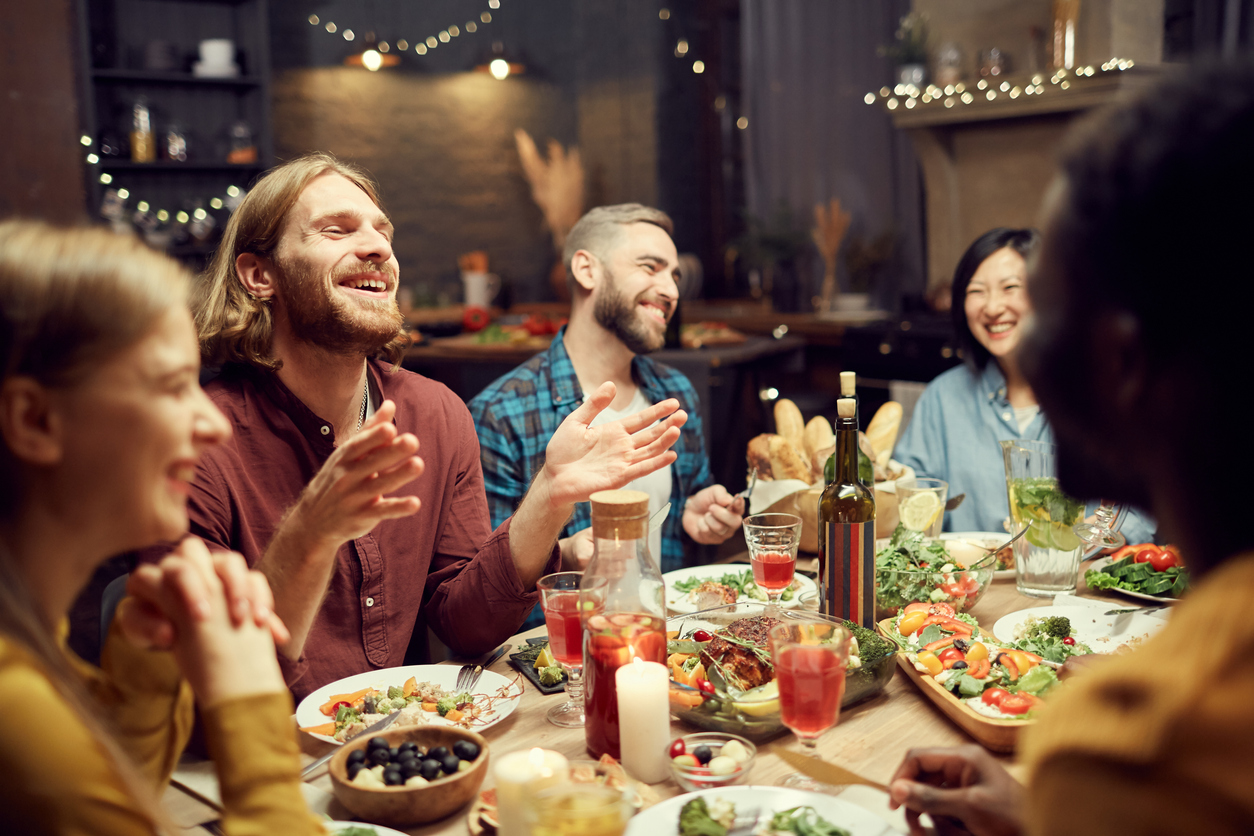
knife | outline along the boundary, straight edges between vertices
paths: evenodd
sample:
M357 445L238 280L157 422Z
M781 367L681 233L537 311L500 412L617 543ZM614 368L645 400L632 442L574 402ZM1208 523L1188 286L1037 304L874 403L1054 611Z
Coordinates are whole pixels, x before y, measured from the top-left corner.
M815 757L808 756L781 748L775 748L775 754L799 771L828 784L839 786L855 784L869 786L887 793L889 791L887 785L860 776L853 772Z
M373 734L382 731L390 725L399 717L400 711L395 711L345 741L345 743L364 735ZM312 762L301 771L301 779L303 780L324 765L340 750L338 748Z
M659 528L665 521L671 508L671 503L667 502L664 506L651 516L648 522L648 533L651 534Z

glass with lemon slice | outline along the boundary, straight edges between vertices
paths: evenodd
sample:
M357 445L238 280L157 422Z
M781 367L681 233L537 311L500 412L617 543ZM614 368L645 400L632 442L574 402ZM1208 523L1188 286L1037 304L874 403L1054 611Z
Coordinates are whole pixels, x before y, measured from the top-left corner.
M1077 585L1083 543L1073 527L1084 518L1085 507L1083 503L1068 496L1060 490L1055 473L1055 447L1051 443L1018 440L1002 442L1006 471L1009 507L1015 532L1027 528L1026 534L1015 543L1017 589L1020 594L1036 597L1052 597L1061 592L1074 592Z
M910 530L921 531L928 537L938 537L941 531L948 488L948 483L940 479L924 478L897 480L896 487L899 519L900 523Z

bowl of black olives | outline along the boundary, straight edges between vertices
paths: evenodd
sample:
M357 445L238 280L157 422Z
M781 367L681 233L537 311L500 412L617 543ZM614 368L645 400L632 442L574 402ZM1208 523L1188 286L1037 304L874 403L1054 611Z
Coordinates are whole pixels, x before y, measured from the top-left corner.
M488 748L486 740L477 733L454 727L425 726L393 730L365 739L351 740L336 753L329 765L334 795L344 807L363 820L387 826L403 826L440 820L468 804L476 797L487 772Z

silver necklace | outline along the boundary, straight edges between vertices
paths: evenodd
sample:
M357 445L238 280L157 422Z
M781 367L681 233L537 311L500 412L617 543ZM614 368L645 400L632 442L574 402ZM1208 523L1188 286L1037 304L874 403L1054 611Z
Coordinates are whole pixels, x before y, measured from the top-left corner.
M368 397L368 377L364 388L362 402L356 429L356 432L360 432L366 416Z

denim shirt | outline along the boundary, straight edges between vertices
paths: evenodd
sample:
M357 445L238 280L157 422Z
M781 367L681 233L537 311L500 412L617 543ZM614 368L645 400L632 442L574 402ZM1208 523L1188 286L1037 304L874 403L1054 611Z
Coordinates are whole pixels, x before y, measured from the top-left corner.
M1043 413L1038 413L1022 432L1008 399L1004 377L996 362L990 361L978 375L962 364L935 377L920 396L910 420L894 448L893 458L914 469L919 477L941 478L949 483L948 497L966 493L966 498L957 509L945 513L944 531L1002 531L1009 509L1001 440L1028 440L1053 443L1052 431ZM1152 541L1156 526L1152 519L1129 508L1120 529L1130 543Z
M553 339L550 348L497 380L468 403L479 436L481 459L491 519L502 521L513 514L539 467L543 466L547 444L561 422L584 402L584 394L564 344L565 326ZM692 543L682 528L683 508L687 498L714 483L704 445L704 434L697 393L685 374L643 355L632 360L632 375L651 404L675 397L689 416L673 449L678 457L672 465L671 511L662 526L662 555L654 555L664 573L684 566L685 542ZM590 503L579 503L560 536L567 537L591 525Z

